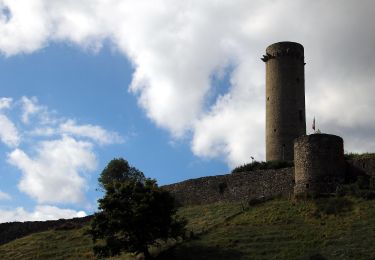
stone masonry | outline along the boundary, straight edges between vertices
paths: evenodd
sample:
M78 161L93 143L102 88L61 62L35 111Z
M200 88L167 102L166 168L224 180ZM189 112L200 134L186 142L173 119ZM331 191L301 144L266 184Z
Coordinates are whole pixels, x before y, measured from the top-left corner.
M275 170L261 170L257 171L236 173L223 175L205 177L187 180L179 183L163 186L164 189L170 192L176 199L180 203L184 205L190 205L211 203L221 201L240 201L247 202L253 199L266 198L277 196L292 196L294 183L293 167Z
M315 195L335 192L337 185L344 182L346 173L345 161L344 156L343 139L338 136L326 134L314 134L310 135L301 136L295 140L294 145L295 182L294 195L307 194Z
M266 54L261 58L266 64L266 160L294 161L294 167L275 170L264 170L206 177L184 181L179 183L164 186L163 188L172 193L181 204L186 205L210 203L220 201L239 201L248 202L254 199L305 194L319 195L334 192L337 186L342 183L356 180L361 175L370 176L371 186L375 188L375 158L372 154L367 157L360 157L345 161L343 143L343 139L337 135L321 134L306 135L305 102L304 49L301 44L293 42L278 42L266 47Z
M305 107L304 49L301 44L293 42L279 42L269 46L266 50L266 54L262 59L266 64L266 161L274 160L293 161L293 142L295 138L306 134Z
M252 199L265 198L271 198L276 196L291 197L294 191L294 167L274 170L263 170L213 176L192 179L177 183L163 186L164 189L168 191L183 205L190 205L203 204L224 201L230 201L247 202ZM375 156L371 155L365 158L347 160L344 171L350 175L364 174L371 177L375 177Z

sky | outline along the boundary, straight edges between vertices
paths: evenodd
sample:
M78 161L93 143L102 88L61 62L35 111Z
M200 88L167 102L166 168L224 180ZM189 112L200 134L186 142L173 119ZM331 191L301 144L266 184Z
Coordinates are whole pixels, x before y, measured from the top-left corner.
M343 136L346 152L375 152L375 118L373 112L375 108L375 34L373 28L375 21L375 2L367 0L360 1L344 0L261 0L207 1L143 0L0 0L0 222L55 219L85 216L97 211L97 199L104 195L98 189L97 177L111 159L121 157L162 185L198 177L228 173L234 167L250 161L251 156L260 161L265 159L265 65L260 59L268 45L281 41L296 41L305 46L305 81L307 133L312 133L311 124L315 116L317 127L323 132Z

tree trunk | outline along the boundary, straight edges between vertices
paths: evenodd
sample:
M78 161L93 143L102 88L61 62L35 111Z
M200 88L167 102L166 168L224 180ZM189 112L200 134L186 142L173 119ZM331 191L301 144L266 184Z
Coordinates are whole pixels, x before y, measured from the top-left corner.
M152 259L152 257L149 252L147 247L143 250L144 258L146 260Z

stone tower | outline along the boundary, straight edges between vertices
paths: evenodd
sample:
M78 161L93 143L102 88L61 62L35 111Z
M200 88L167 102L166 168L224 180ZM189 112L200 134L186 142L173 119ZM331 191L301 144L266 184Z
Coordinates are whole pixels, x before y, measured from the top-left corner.
M267 47L266 52L262 59L266 64L266 161L279 160L292 161L294 158L294 139L298 137L306 134L305 105L304 53L304 49L301 44L293 42L278 42Z
M295 155L294 166L295 181L294 194L297 196L303 194L317 195L335 192L337 186L345 181L345 165L343 140L340 136L325 134L313 134L297 137L294 142L294 157Z

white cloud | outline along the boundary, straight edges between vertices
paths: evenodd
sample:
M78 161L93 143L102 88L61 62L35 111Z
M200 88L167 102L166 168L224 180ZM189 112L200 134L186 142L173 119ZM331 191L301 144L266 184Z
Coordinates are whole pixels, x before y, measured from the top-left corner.
M40 105L39 107L37 98L35 97L29 98L24 96L21 98L22 110L22 117L21 115L22 122L26 124L30 122L29 121L30 116L34 115L41 111L41 110L45 110Z
M236 99L230 95L226 95L220 99L212 110L196 123L192 144L192 150L196 155L211 158L216 157L227 158L228 164L232 167L250 161L251 156L257 159L262 159L264 146L264 138L263 127L264 123L263 119L256 116L263 111L255 109L258 107L248 100L257 101L252 100L250 96L245 96L241 99ZM246 124L250 124L254 127L249 128Z
M375 124L370 111L374 110L373 90L375 62L371 59L375 42L373 31L375 3L369 0L358 2L353 0L311 1L282 0L270 1L248 1L244 0L230 1L176 1L170 0L142 1L97 0L63 1L33 0L24 1L2 0L2 4L10 9L11 16L9 20L3 15L0 20L0 51L6 55L32 52L47 45L49 41L67 41L97 51L104 41L110 42L134 64L134 74L129 90L137 95L139 103L149 118L157 125L169 131L173 136L178 137L191 132L193 137L192 148L197 155L224 157L231 164L241 163L252 154L264 159L264 91L264 65L259 59L268 45L274 42L288 40L301 42L305 46L306 68L307 119L311 119L314 115L321 120L322 128L345 136L348 150L373 149L373 144L361 148L361 143L350 142L359 136L368 143L372 143ZM231 85L222 98L215 99L215 92L211 80L212 76L223 72L228 65L234 68L231 74ZM368 131L354 131L353 124L357 124ZM214 99L213 104L208 104L207 98Z
M10 147L14 147L20 144L20 136L16 127L10 119L6 116L2 114L0 114L0 140L5 144Z
M0 47L5 54L8 55L16 54L20 52L26 53L30 53L38 49L44 45L47 39L49 33L49 29L51 29L50 24L46 23L46 11L43 7L43 1L38 0L24 1L2 0L0 4L1 9L7 8L10 12L10 19L8 20L3 11L1 12L0 27L0 35L2 35L0 42Z
M76 122L72 120L68 120L59 126L59 131L63 134L67 134L80 137L85 137L90 139L100 144L106 145L111 144L117 143L121 143L125 140L117 133L108 131L97 125L93 125L89 124L83 125L76 124Z
M11 109L11 116L16 117L21 113L20 120L26 124L21 124L17 130L13 122L6 116L0 113L0 140L14 150L8 153L8 162L19 169L22 173L18 186L19 190L34 198L40 203L86 203L84 195L88 188L86 183L87 173L96 170L97 164L94 149L95 145L106 145L123 142L123 138L118 133L109 131L98 125L80 124L73 120L57 116L57 112L51 112L46 106L40 105L36 97L30 98L25 96L15 103L22 108L18 111L14 105ZM5 108L12 99L2 99ZM21 141L20 135L24 136Z
M52 127L36 127L27 133L33 136L51 137L58 134L58 132L56 128Z
M10 108L13 101L13 99L8 97L4 97L0 98L0 110L6 109Z
M18 207L13 210L0 210L0 223L18 221L42 221L49 220L66 219L78 217L83 217L87 215L84 211L77 211L69 209L62 209L54 206L46 205L37 205L32 212L27 211L22 207Z
M85 192L87 188L85 179L82 175L82 173L96 169L97 162L94 154L92 150L92 144L88 142L78 141L69 136L65 136L58 140L44 141L39 144L36 150L36 155L32 158L22 150L17 149L8 154L8 161L21 170L23 174L18 186L20 190L24 192L41 203L49 202L64 203L79 203L83 201Z
M53 126L39 127L35 128L28 132L29 135L34 136L44 137L63 136L69 136L86 139L98 144L102 145L119 144L124 142L124 138L116 132L107 130L102 127L98 125L86 124L78 124L75 120L69 119L61 123L57 126ZM63 119L59 120L58 121L62 121Z
M4 192L3 193L0 189L0 200L10 200L11 198L12 197L8 194Z

